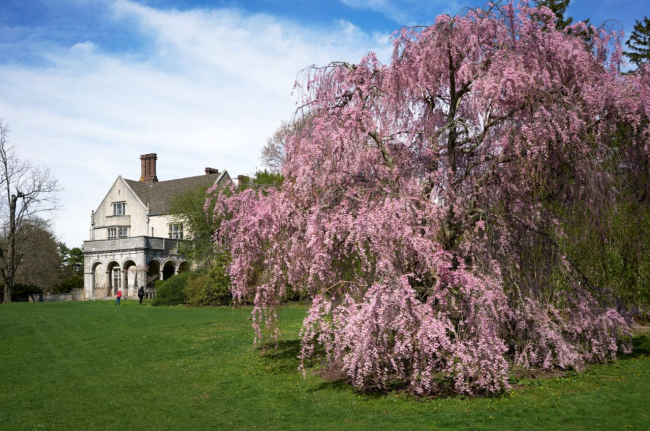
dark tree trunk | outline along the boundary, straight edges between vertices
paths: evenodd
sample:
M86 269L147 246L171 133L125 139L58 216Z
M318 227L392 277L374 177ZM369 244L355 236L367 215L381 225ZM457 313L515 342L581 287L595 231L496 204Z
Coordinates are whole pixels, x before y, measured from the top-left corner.
M8 256L6 257L8 265L5 279L4 294L3 302L6 303L11 302L11 294L14 287L15 266L16 224L16 205L18 197L17 195L12 194L10 200L10 226L8 238L8 248L7 252Z

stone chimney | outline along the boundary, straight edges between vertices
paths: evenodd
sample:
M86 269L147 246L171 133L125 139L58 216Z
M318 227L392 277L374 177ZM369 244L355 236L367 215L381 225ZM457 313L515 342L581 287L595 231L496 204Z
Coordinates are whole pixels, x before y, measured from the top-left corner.
M247 184L250 182L250 178L248 176L244 175L239 175L237 176L238 186L244 185L242 184Z
M140 182L144 182L148 184L152 184L158 182L158 179L156 175L156 169L157 153L151 153L149 154L141 155L141 173Z
M206 175L217 174L219 173L219 170L214 168L206 167L205 169L205 173Z

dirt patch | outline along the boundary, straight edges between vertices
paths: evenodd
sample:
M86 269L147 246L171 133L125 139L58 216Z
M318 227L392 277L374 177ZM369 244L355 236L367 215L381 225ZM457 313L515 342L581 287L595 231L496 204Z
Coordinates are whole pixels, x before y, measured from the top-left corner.
M339 381L343 381L347 379L347 375L342 369L342 364L335 364L326 368L315 370L314 373L315 375L328 382Z
M547 369L533 368L531 369L521 369L513 370L510 378L511 390L516 391L525 389L526 387L539 385L550 379L567 377L575 374L576 371L556 369Z
M561 377L565 377L569 373L575 373L571 371L562 370L558 369L541 369L533 368L531 369L520 369L513 371L512 375L516 380L523 379L545 379Z
M632 325L632 330L635 335L645 334L646 333L650 333L650 326L640 325L636 323Z

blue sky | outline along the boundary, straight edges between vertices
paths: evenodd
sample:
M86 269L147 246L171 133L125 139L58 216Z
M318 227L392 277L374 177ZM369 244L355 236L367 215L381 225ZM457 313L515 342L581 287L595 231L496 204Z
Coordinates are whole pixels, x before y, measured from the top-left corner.
M159 155L158 176L161 180L201 174L206 166L228 170L233 176L259 168L260 149L282 120L288 119L295 108L295 97L291 93L296 74L309 64L326 64L334 60L357 61L370 50L386 61L391 56L390 34L404 25L428 24L440 13L456 13L466 6L480 6L484 1L440 0L293 0L1 0L0 5L0 117L12 128L10 137L21 157L49 167L64 187L61 197L63 205L55 222L55 234L68 245L77 246L88 237L90 216L116 177L139 178L139 154L155 152ZM650 0L573 0L568 14L579 20L589 17L597 25L611 19L629 33L635 20L650 12Z

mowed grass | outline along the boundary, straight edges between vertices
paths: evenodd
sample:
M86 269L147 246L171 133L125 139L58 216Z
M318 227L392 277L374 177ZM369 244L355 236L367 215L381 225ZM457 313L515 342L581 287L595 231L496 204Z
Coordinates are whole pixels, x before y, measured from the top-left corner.
M284 338L279 347L264 354L253 346L250 309L161 307L141 306L130 300L118 308L108 301L70 303L10 304L0 305L0 429L92 430L96 429L137 430L198 429L231 430L296 430L523 429L566 430L591 429L650 429L650 337L635 338L636 353L613 364L590 367L586 372L569 377L539 381L497 397L419 400L405 394L363 395L341 382L326 382L311 374L305 378L297 371L299 346L297 337L305 308L287 307L280 311Z

